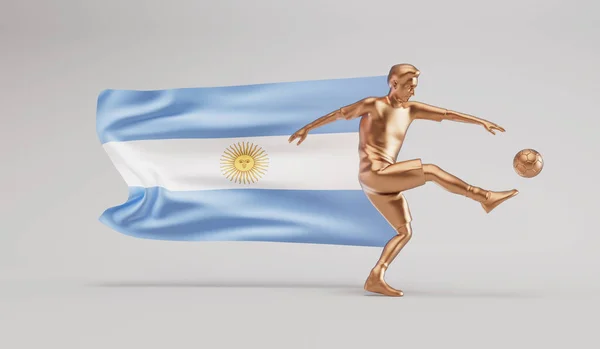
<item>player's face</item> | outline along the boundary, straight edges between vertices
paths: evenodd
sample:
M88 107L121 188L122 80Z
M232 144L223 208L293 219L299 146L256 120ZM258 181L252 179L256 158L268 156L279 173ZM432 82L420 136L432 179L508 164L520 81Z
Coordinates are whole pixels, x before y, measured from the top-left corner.
M404 102L408 101L411 97L415 95L415 90L417 86L418 82L417 78L413 77L398 87L395 92L395 98L400 101Z
M409 96L409 98L415 95L415 90L417 86L418 82L417 77L413 77L410 81L407 88L408 88L407 92Z

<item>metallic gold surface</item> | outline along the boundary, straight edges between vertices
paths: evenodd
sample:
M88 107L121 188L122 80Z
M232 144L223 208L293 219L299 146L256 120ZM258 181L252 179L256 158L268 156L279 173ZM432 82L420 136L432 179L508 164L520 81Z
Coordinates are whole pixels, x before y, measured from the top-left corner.
M304 126L289 138L289 143L298 140L298 146L304 141L311 130L338 120L349 120L360 117L359 138L359 180L365 194L376 208L396 231L397 235L386 244L379 259L363 286L366 291L389 296L402 296L403 292L390 287L384 280L385 271L409 240L412 234L410 209L402 192L423 185L427 182L434 182L449 192L467 197L479 203L488 214L501 203L519 193L516 189L496 192L473 186L433 164L424 164L418 159L396 162L398 156L410 124L415 120L427 120L439 122L446 120L480 125L494 135L496 131L505 132L503 128L489 121L447 109L409 100L415 93L420 73L415 67L409 64L398 64L391 68L388 76L389 94L381 97L368 97L327 114Z
M514 156L513 163L513 167L516 173L525 178L532 178L538 175L542 171L544 163L542 157L540 153L533 149L523 149Z

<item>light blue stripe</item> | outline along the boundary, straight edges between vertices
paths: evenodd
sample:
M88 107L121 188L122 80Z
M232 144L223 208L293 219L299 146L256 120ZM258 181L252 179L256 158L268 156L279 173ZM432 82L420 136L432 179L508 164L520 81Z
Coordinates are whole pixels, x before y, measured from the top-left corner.
M361 190L334 191L322 191L246 189L172 192L160 187L147 188L131 187L128 200L123 204L106 210L100 218L102 223L123 234L141 238L184 241L253 241L368 246L383 246L395 233L393 229L370 203Z
M290 135L301 127L321 116L366 97L384 95L388 92L386 77L382 76L371 77L276 83L241 86L192 88L151 91L113 90L103 91L99 96L97 106L97 133L101 142L185 138L225 138L263 136ZM314 130L313 133L334 133L357 132L359 119L349 121L339 121Z

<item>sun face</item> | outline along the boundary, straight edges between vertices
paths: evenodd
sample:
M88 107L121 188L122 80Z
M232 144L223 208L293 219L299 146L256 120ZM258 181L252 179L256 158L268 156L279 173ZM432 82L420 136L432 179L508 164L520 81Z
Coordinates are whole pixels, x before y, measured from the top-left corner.
M221 158L221 171L223 175L231 181L243 184L255 183L265 174L268 167L268 155L262 148L249 142L239 142L228 147L224 152Z

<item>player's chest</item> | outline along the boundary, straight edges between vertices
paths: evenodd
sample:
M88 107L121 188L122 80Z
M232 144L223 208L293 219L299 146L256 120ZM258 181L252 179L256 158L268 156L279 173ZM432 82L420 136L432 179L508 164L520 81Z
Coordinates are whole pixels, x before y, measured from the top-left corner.
M391 130L396 130L403 131L407 129L411 122L410 111L408 108L386 108L380 111L380 121L386 129Z

